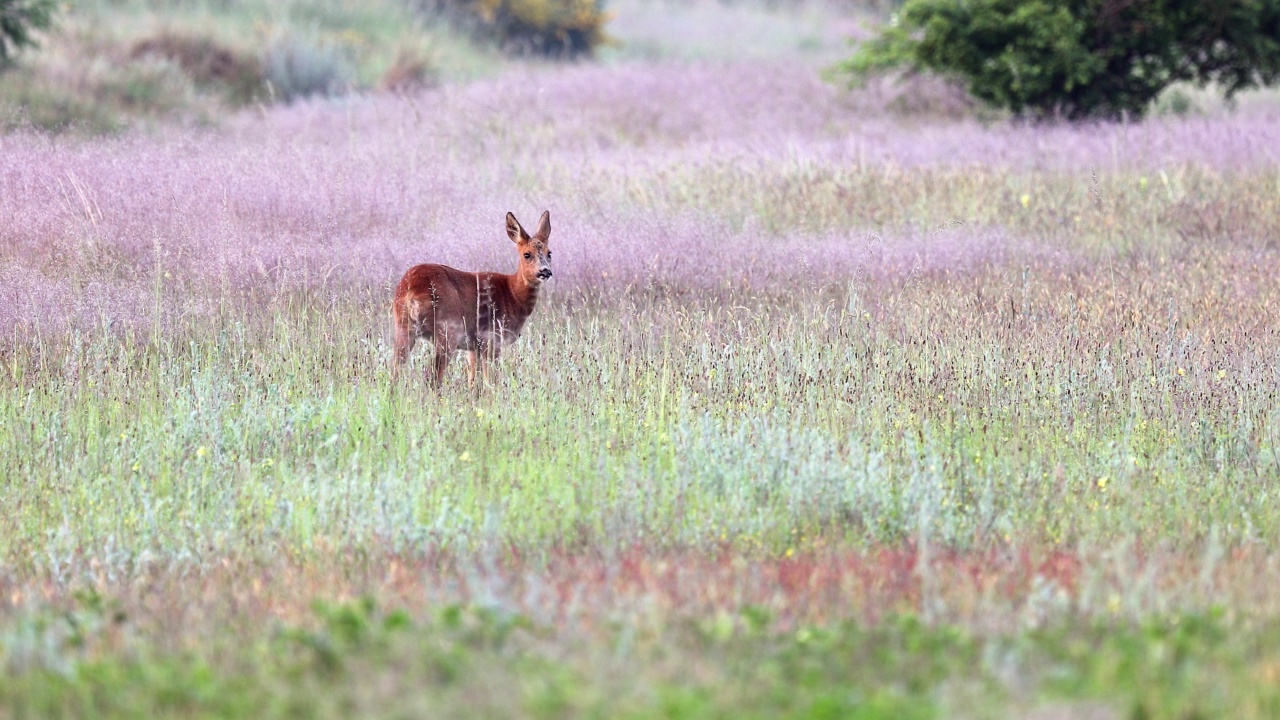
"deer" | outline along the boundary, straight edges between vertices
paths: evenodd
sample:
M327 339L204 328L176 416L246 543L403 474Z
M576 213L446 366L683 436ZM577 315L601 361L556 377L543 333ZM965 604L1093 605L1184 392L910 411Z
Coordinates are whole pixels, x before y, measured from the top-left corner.
M459 349L468 351L469 387L474 390L478 371L485 383L489 382L489 366L497 361L502 346L514 343L536 306L542 283L551 278L550 221L549 211L543 211L534 235L530 236L511 212L506 213L506 232L516 249L519 259L516 272L509 275L493 272L468 272L438 264L419 264L408 269L396 287L391 308L394 336L393 375L398 376L419 337L432 344L435 352L434 362L427 367L426 376L438 392L442 390L444 373L454 352Z

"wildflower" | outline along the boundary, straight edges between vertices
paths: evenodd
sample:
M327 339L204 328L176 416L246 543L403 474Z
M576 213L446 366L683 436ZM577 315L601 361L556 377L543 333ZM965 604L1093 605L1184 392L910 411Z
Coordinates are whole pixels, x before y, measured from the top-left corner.
M1177 374L1180 376L1184 376L1186 371L1182 368L1180 366L1177 370Z
M134 463L131 468L133 472L138 472L140 469L140 464L138 463Z
M202 445L197 448L196 454L198 458L202 458L206 456L208 452L207 447Z
M463 462L469 462L471 458L469 451L465 451L459 456L459 460Z
M1102 476L1096 481L1096 485L1099 490L1105 490L1106 487L1110 479L1106 476Z
M785 555L788 559L794 555L794 548L788 548L786 551Z
M1025 208L1029 208L1031 200L1031 194L1023 194L1020 199L1021 204Z
M1218 373L1218 379L1224 379L1226 376L1226 371L1221 369Z
M477 418L482 418L485 414L483 409L477 408L475 412Z

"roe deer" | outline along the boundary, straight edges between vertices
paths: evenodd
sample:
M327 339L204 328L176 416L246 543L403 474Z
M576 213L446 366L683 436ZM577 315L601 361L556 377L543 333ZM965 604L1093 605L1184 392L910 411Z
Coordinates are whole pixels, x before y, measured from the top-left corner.
M419 337L433 343L435 354L434 364L427 369L427 377L440 389L449 359L455 350L467 350L469 355L469 385L474 388L478 368L484 380L488 380L487 364L497 359L501 346L517 339L526 321L535 308L541 283L552 276L549 245L550 223L549 212L544 212L532 237L526 232L512 213L506 215L506 233L515 244L520 259L516 272L511 275L489 272L467 272L436 264L420 264L409 269L397 285L392 305L395 345L393 370L398 373Z

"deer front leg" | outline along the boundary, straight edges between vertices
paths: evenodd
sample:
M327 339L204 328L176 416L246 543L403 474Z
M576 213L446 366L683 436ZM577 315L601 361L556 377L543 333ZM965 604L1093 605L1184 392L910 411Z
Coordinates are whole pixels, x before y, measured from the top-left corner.
M482 380L488 386L491 382L491 369L497 361L500 353L500 344L496 341L489 344L481 355Z
M477 366L482 364L480 351L472 349L468 351L468 362L469 386L473 391L476 386ZM487 372L486 368L483 372Z

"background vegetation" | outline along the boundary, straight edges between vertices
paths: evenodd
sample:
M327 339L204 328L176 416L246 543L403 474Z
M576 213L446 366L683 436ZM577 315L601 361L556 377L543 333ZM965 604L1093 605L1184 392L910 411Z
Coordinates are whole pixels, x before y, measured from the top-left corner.
M215 125L147 122L107 136L52 135L27 127L0 136L0 516L0 714L49 717L495 716L776 717L1273 717L1277 711L1277 479L1280 475L1280 226L1280 107L1274 94L1242 94L1233 108L1194 93L1189 114L1158 113L1141 124L1028 125L975 114L944 85L841 89L820 79L861 18L815 3L785 13L750 4L620 5L598 62L566 64L496 53L446 34L477 71L440 70L438 86L217 109ZM400 384L390 380L388 298L398 276L415 261L500 270L515 263L501 225L507 209L526 219L551 209L557 272L526 332L483 393L471 395L457 366L438 397L422 381L423 357ZM119 13L155 13L154 54L225 31L227 48L252 21L199 7L121 4ZM52 35L30 67L62 58ZM106 4L93 36L114 32ZM179 18L208 18L202 35ZM300 37L323 36L295 18Z
M908 0L877 39L865 44L840 68L855 80L896 67L937 73L961 82L974 97L993 106L1021 114L1074 119L1140 117L1172 82L1193 82L1219 85L1228 98L1241 90L1280 82L1280 3L1273 0L1219 1L1175 0L1135 3L1118 0L1080 0L1063 4L1036 0L982 0L957 4L947 0Z
M98 134L159 120L212 124L232 109L371 91L409 92L443 81L455 81L493 73L501 66L503 52L566 59L589 56L608 41L603 29L606 15L596 3L565 0L507 3L461 2L419 3L391 0L356 3L325 0L169 2L161 0L88 0L65 5L55 16L58 30L46 37L42 51L29 53L0 79L0 128L33 127ZM35 3L2 15L19 21L22 42L48 22L52 3Z
M54 3L50 0L1 0L0 5L0 69L7 67L15 53L21 49L36 44L31 33L46 29L51 25Z

